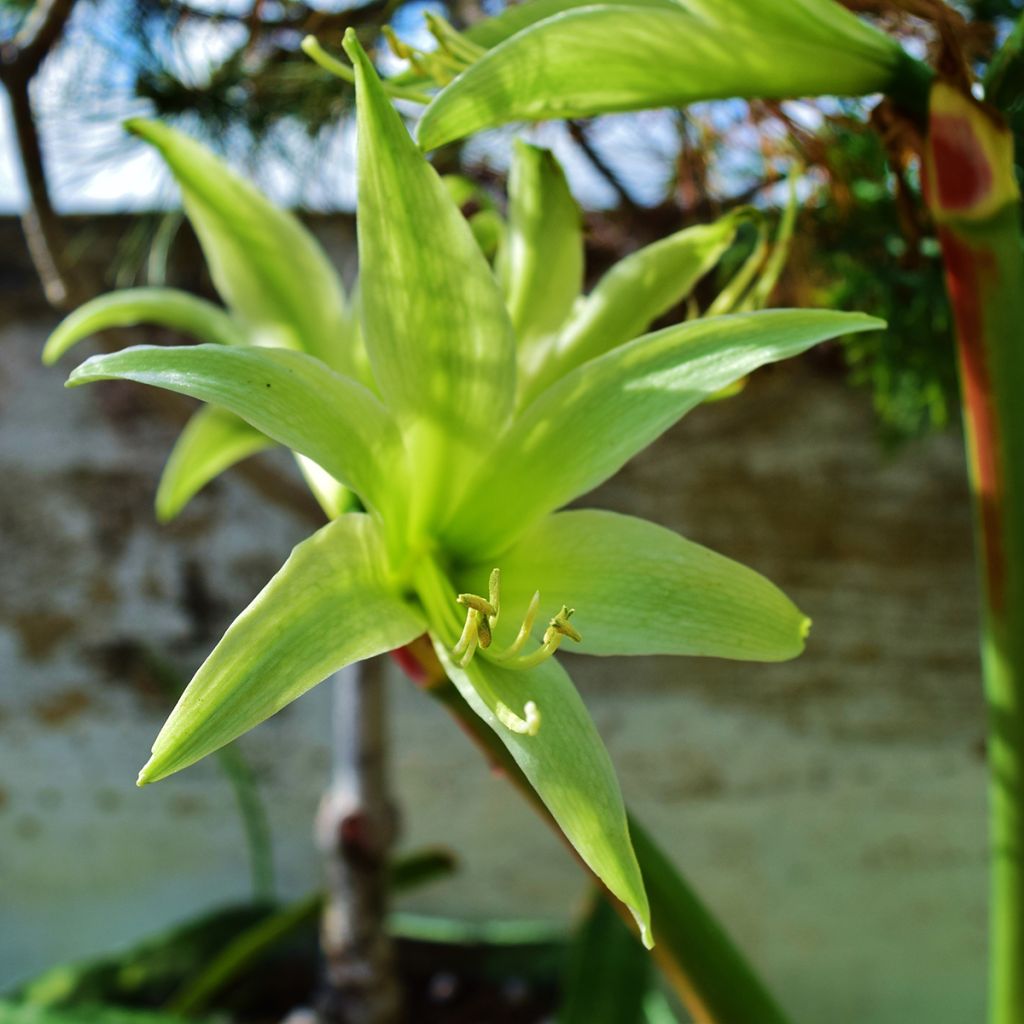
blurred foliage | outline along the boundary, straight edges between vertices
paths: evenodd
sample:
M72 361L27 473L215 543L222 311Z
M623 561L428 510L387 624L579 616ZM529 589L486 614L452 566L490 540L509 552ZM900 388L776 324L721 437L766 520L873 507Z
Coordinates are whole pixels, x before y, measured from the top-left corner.
M862 337L850 336L841 343L852 383L870 391L883 441L891 445L956 422L959 408L952 318L945 293L941 258L935 237L919 229L915 219L916 196L906 194L910 183L896 183L877 134L858 121L837 118L825 123L820 134L827 151L829 183L817 193L817 204L806 211L802 258L797 261L793 270L805 273L813 286L815 303L843 309L868 310L888 321L888 329Z

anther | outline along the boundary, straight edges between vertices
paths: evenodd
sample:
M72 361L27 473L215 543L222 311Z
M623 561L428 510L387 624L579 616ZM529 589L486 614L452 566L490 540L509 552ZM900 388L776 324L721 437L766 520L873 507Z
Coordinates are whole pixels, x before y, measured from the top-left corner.
M575 612L575 608L569 608L563 605L561 609L549 622L548 628L545 632L545 643L548 637L548 632L552 630L577 642L581 642L583 638L581 635L568 621Z
M469 594L459 594L456 599L458 603L489 617L496 618L498 613L497 609L493 603L477 595Z

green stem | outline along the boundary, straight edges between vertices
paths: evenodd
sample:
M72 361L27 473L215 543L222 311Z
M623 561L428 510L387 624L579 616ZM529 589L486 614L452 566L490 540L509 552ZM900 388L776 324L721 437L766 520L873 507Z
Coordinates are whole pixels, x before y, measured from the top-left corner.
M982 611L982 661L989 720L991 839L991 936L989 1017L991 1024L1024 1024L1024 400L1024 268L1018 192L1014 177L1012 137L1001 120L961 91L940 82L933 91L925 165L928 203L939 227L949 294L956 321L965 429L974 504Z

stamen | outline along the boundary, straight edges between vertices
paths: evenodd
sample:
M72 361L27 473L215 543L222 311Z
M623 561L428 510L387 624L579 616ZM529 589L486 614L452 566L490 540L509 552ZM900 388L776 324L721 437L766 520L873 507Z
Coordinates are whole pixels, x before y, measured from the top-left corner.
M511 670L524 670L536 666L554 654L565 636L579 643L583 636L568 622L575 610L563 605L559 611L549 622L539 647L528 655L519 654L530 636L539 607L540 593L535 592L529 604L522 624L513 643L503 650L488 651L489 659ZM486 650L491 648L494 630L500 615L500 569L494 568L489 577L489 600L473 594L459 594L456 601L468 609L466 621L462 634L452 651L460 667L467 667L478 648ZM526 721L508 712L520 722Z
M497 610L493 603L477 595L469 594L459 594L456 599L459 604L472 609L481 614L496 618L497 616Z
M478 640L479 646L484 649L489 648L492 642L492 633L489 619L481 616L477 622Z
M516 655L522 648L531 633L539 607L540 595L539 591L535 591L526 612L523 622L515 639L511 645L503 651L492 654L493 660L500 662L506 661Z
M461 655L476 644L477 636L477 624L479 620L478 616L471 611L468 615L460 638L453 649L453 654L457 657L461 657Z
M493 612L489 615L491 627L495 625L500 615L500 569L496 567L492 571L489 578L489 599L490 603L493 607Z
M563 605L561 609L554 618L550 620L548 629L556 631L564 636L568 637L576 642L581 642L583 638L581 635L568 621L575 612L575 608L569 608Z

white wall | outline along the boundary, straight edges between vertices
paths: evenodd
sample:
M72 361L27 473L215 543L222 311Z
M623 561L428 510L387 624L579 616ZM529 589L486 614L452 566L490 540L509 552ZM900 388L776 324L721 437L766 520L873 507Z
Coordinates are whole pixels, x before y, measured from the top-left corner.
M678 659L569 661L620 769L627 796L728 924L799 1020L849 1024L953 1024L980 1019L984 988L985 794L969 518L958 439L936 438L886 460L874 445L866 400L805 365L759 374L740 398L701 409L596 495L594 502L647 515L767 572L816 620L809 652L796 663L767 667ZM249 887L244 848L229 789L210 762L141 791L132 782L168 705L117 653L123 641L143 639L185 665L196 665L217 634L281 562L305 528L262 502L237 478L218 483L174 526L156 527L148 504L173 433L146 415L142 390L108 385L65 392L62 370L42 370L36 358L51 320L41 315L0 328L0 959L0 985L62 959L102 952L220 901L243 897ZM410 896L404 906L451 914L568 917L582 895L579 875L558 844L481 764L466 740L426 698L398 679L392 686L397 777L408 845L447 841L464 859L460 878ZM319 688L243 740L273 814L277 869L286 894L301 895L318 882L309 824L328 764L327 688ZM188 562L209 592L210 636L182 602Z

